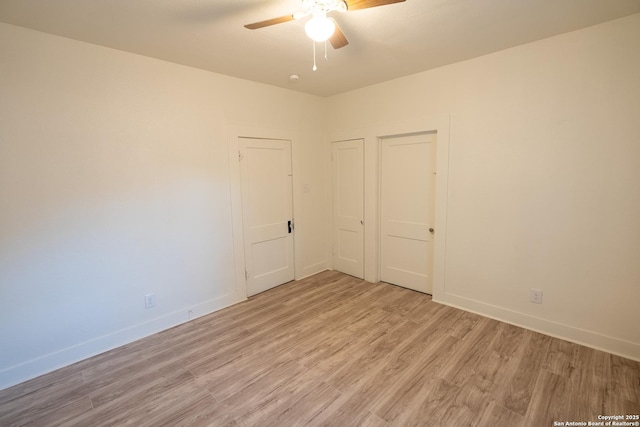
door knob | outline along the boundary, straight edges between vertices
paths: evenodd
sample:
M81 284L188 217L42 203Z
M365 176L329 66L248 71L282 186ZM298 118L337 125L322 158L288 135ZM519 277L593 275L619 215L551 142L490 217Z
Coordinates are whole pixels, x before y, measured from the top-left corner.
M433 234L434 234L434 228L429 228L429 232Z

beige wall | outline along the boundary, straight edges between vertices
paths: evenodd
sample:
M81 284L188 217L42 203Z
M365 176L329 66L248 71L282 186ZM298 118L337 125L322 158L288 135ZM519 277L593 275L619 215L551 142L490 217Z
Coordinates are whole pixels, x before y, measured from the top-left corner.
M260 136L264 133L288 134L294 139L295 205L299 230L296 237L297 277L326 269L325 224L317 215L325 206L324 167L317 159L322 157L324 99L254 83L11 26L0 23L0 344L0 388L187 320L190 312L196 317L245 298L243 283L238 282L235 268L232 201L235 190L229 153L233 148L230 129L241 129L249 136ZM144 294L156 293L157 307L144 310ZM307 183L311 191L301 191Z
M403 123L430 122L432 118L450 114L448 176L446 231L436 223L438 233L446 233L443 283L436 300L634 358L640 360L640 321L637 314L640 288L640 14L623 19L329 98L329 135L381 135L372 129L403 128ZM376 197L377 142L369 140L366 171L371 196ZM543 305L529 303L529 288L544 290ZM370 225L364 240L377 243L377 225ZM376 205L368 203L365 217L376 220ZM375 250L371 250L365 265L375 264Z

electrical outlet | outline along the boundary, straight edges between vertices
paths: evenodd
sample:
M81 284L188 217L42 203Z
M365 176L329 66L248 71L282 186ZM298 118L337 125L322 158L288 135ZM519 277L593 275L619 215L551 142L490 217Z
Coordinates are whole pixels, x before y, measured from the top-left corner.
M532 289L534 288L530 289L530 302L538 304L542 304L543 291L538 289Z
M156 295L154 294L149 294L145 295L145 308L147 309L155 307L156 301Z

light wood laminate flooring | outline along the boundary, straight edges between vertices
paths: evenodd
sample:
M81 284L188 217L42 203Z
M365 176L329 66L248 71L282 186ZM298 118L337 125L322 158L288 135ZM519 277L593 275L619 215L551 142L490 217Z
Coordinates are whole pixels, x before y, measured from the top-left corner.
M640 414L640 363L435 303L426 295L384 283L372 284L331 270L300 281L292 282L253 297L247 301L83 361L0 392L0 426L123 426L241 426L352 426L553 426L555 421L597 421L598 415Z

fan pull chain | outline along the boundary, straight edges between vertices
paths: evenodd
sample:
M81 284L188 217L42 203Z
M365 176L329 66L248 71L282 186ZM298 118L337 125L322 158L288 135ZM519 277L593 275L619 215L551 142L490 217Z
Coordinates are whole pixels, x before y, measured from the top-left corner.
M316 45L315 41L312 41L313 45L313 52L314 60L313 71L315 71L317 70L316 61Z

